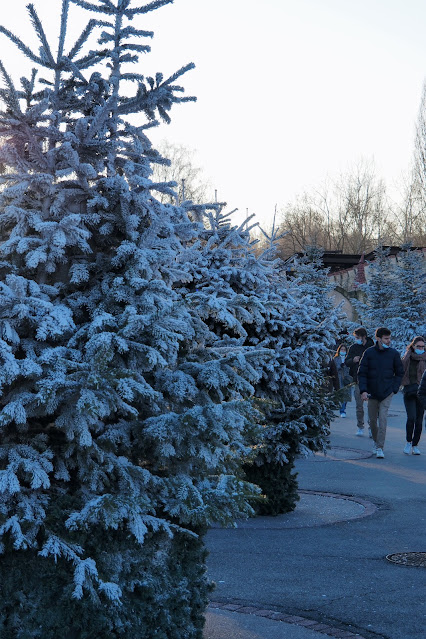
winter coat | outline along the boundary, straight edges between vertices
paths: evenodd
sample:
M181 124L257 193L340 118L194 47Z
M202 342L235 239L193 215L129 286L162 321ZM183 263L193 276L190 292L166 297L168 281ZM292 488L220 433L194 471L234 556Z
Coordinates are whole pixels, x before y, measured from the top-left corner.
M328 392L332 393L331 392L339 390L340 386L339 383L339 379L338 372L334 358L329 361L327 369L328 388Z
M353 358L358 356L360 359L366 350L374 345L373 340L369 337L367 337L366 344L352 344L349 349L345 360L345 364L349 369L349 374L352 378L354 382L357 382L357 374L359 366L360 360L354 363Z
M404 370L404 375L402 381L402 385L404 386L415 383L420 384L421 379L426 369L426 353L419 355L415 354L410 348L403 357L402 362ZM415 379L410 379L410 370L412 365L415 366Z
M421 403L426 410L426 370L421 379L420 384L417 395Z
M351 389L348 384L352 383L352 379L349 375L349 370L346 364L346 360L342 363L340 356L336 355L333 359L335 363L337 371L339 386L338 388L341 389L345 387L345 391L342 397L342 401L345 402L351 401Z
M394 348L380 349L376 342L375 346L369 348L365 351L360 363L358 371L358 381L360 393L366 392L374 399L381 401L387 397L392 393L396 394L399 390L404 372L400 355Z

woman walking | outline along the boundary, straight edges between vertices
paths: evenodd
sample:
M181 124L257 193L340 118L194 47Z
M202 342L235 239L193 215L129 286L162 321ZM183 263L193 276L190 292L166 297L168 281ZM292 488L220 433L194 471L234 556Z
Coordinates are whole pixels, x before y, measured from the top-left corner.
M404 369L404 375L402 381L404 401L407 416L406 427L406 444L403 450L405 454L421 455L418 446L422 430L424 411L425 409L417 394L422 377L426 369L425 339L421 336L416 336L408 346L402 361Z

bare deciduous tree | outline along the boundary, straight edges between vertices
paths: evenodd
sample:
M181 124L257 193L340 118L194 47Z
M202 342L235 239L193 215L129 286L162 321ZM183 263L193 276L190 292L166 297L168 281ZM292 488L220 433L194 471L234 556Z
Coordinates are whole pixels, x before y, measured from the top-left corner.
M397 215L397 233L402 243L409 241L418 246L424 246L426 242L426 81L423 88L416 126L413 161L409 177L404 181L401 202L398 206Z
M416 195L422 202L423 208L425 208L426 196L426 83L425 81L423 88L416 126L416 132L414 148L413 177L413 185L416 191Z
M419 200L419 193L418 186L413 179L413 170L409 175L404 177L401 183L400 196L399 201L393 205L394 211L394 235L396 239L396 244L400 245L405 244L410 242L413 246L426 246L426 210L421 204L421 200Z
M339 250L346 253L359 253L372 250L379 243L391 243L394 233L390 205L388 201L384 182L376 176L374 164L362 159L357 165L334 181L324 184L321 188L304 194L298 198L294 204L290 204L284 211L281 227L287 234L282 242L282 254L287 255L302 250L309 245L319 246L327 250Z
M335 218L335 237L339 244L338 248L347 253L359 253L374 248L379 242L388 243L390 239L388 231L389 207L386 196L386 189L383 180L376 177L375 168L372 162L361 160L351 171L341 176L336 188L337 208Z
M181 202L183 199L190 200L197 204L206 203L211 197L207 196L210 190L210 184L203 174L203 169L194 165L195 150L180 144L175 144L166 140L164 140L157 145L157 149L163 157L169 160L170 164L155 164L152 178L154 182L176 182L177 185L175 189L178 201ZM164 193L158 193L157 198L163 203L177 201L171 195Z

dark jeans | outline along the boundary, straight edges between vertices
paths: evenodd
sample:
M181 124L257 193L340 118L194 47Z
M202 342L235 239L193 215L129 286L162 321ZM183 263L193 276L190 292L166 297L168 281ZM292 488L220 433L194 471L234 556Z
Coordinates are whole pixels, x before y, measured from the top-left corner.
M406 430L406 440L414 446L417 446L421 436L424 410L422 403L419 400L416 395L406 397L404 395L404 402L407 415Z

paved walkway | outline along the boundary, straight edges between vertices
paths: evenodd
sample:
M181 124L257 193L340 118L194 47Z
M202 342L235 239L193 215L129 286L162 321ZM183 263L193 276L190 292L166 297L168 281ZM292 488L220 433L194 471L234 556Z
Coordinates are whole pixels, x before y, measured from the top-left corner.
M240 523L237 529L212 529L207 536L209 575L217 584L206 619L205 639L316 639L330 637L376 639L426 639L425 568L393 564L386 560L386 555L401 552L426 552L426 432L420 444L422 456L408 456L401 453L405 442L405 414L402 397L398 395L391 404L384 460L371 455L372 441L368 436L356 437L355 402L348 404L347 419L336 418L332 425L331 446L328 456L318 455L296 462L301 498L295 512L277 517L262 517Z

